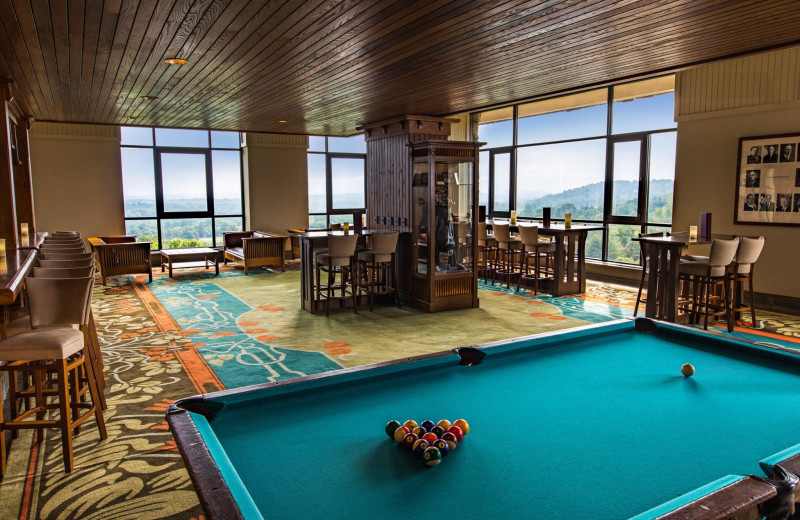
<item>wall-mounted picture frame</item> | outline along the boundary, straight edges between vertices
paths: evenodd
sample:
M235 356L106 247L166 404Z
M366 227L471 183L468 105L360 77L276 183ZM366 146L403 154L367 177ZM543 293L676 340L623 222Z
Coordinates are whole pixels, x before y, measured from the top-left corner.
M737 166L737 176L734 217L734 224L800 226L800 133L745 137L740 138Z

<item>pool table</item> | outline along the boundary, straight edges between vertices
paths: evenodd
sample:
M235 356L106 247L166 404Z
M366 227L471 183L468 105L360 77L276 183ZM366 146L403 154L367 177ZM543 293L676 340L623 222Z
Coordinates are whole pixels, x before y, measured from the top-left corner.
M800 460L800 356L790 351L766 347L681 326L639 318L567 330L182 399L170 406L167 417L208 518L451 518L642 519L781 518L794 506ZM383 431L388 420L436 420L466 418L471 430L437 467L429 467ZM697 372L689 378L680 373L683 363L692 363Z

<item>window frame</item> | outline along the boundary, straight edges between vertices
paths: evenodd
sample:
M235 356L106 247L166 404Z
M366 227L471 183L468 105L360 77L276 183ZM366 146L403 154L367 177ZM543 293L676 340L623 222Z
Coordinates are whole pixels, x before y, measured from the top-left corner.
M241 218L242 229L246 229L245 217L244 160L242 149L242 137L240 132L237 140L239 144L239 148L223 147L214 147L212 143L211 130L203 130L207 133L208 147L191 147L157 146L156 141L156 127L148 127L151 133L153 145L141 145L123 144L120 138L120 155L123 149L127 148L136 149L149 149L152 153L155 194L155 206L156 212L154 216L140 217L124 217L125 225L129 221L155 221L157 238L156 250L164 249L162 233L162 220L179 219L209 219L211 223L211 247L222 247L217 242L216 222L217 218ZM177 212L164 210L163 185L163 175L161 161L161 153L173 153L199 155L205 155L205 164L207 211L185 211ZM214 201L213 178L213 161L212 156L214 150L225 151L236 151L239 155L240 195L241 213L229 214L217 214Z
M622 84L606 86L607 94L606 109L607 113L605 134L589 135L583 137L523 144L518 144L518 132L519 106L533 102L559 98L564 96L555 96L539 100L526 100L515 104L492 108L488 111L511 107L513 111L513 145L493 148L483 148L480 152L488 152L489 161L488 198L487 217L509 218L511 210L516 210L517 190L519 186L517 179L517 156L519 149L557 144L604 139L606 148L602 220L572 219L574 223L603 224L602 239L602 257L598 259L608 263L609 224L615 224L639 226L642 233L651 232L655 229L670 231L672 224L648 222L649 207L651 135L678 131L676 127L662 128L626 133L613 133L613 120L614 88ZM626 216L612 215L613 187L613 143L640 140L641 148L639 167L639 182L637 212L636 216ZM494 153L504 153L511 150L511 166L509 182L509 211L494 211L495 188L494 175ZM474 140L479 140L479 116L483 111L470 112L470 120L475 130ZM541 222L541 218L518 217L518 220L537 221ZM641 78L623 84L641 82ZM553 221L564 221L554 217ZM577 94L573 92L565 96ZM598 90L594 88L585 91Z
M324 155L326 189L325 198L326 212L308 212L309 225L312 217L325 216L325 227L329 228L331 224L331 216L340 215L351 215L358 210L365 214L366 207L346 208L334 208L333 204L332 159L362 159L364 168L364 183L363 187L364 193L364 200L366 205L367 186L366 165L367 157L367 153L333 152L329 151L329 136L316 136L324 138L324 151L314 151L308 150L307 155Z

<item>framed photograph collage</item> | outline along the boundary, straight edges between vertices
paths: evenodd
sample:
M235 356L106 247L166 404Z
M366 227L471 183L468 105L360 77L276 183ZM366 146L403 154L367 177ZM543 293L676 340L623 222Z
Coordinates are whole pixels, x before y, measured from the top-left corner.
M739 139L738 173L734 219L734 224L755 224L800 226L800 150L800 133L767 136L743 137Z

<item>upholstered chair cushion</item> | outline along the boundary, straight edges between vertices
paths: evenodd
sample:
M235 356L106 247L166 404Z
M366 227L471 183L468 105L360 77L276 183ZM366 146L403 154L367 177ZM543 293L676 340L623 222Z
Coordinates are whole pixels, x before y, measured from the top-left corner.
M68 327L58 327L33 330L12 336L0 342L0 361L29 361L53 359L64 359L82 350L84 346L84 336L82 331Z

